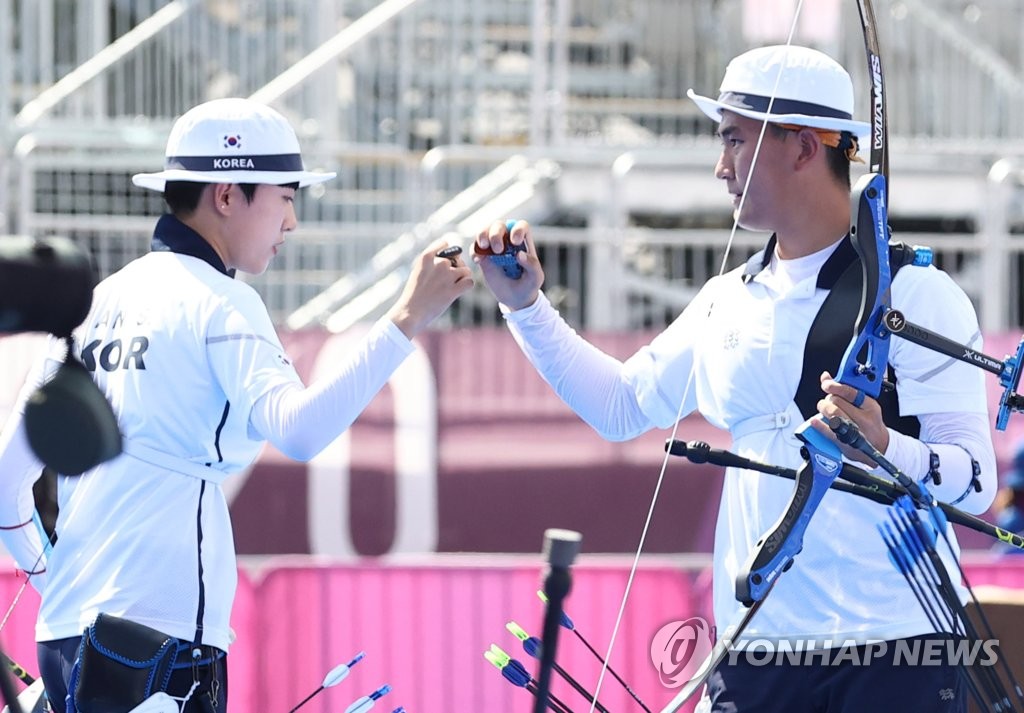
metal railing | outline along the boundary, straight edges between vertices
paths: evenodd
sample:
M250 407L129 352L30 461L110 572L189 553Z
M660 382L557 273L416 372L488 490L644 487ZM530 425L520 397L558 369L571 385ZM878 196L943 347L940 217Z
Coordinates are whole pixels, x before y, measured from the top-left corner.
M521 154L510 148L461 146L438 148L419 160L413 153L365 145L317 144L323 166L340 172L322 191L300 191L298 207L302 223L269 272L249 280L262 294L280 323L305 305L312 305L291 326L323 323L361 292L335 283L372 287L377 279L406 266L416 248L451 230L464 240L493 219L522 210L520 200L493 210L495 197L520 191L533 175L544 180L543 200L529 210L547 273L547 291L575 326L614 329L660 326L673 319L699 286L719 271L731 223L730 205L722 187L710 174L717 148L700 140L655 150L584 149L571 147ZM991 163L959 156L911 155L897 146L894 159L891 219L899 239L935 247L938 263L952 273L978 306L986 331L1024 326L1024 160L1004 159ZM106 142L89 143L78 136L29 135L19 143L12 182L19 187L13 221L22 234L67 234L91 249L102 277L146 251L155 216L163 210L159 195L131 187L129 175L159 165L162 139L156 132L138 134L134 150ZM492 299L481 286L450 310L449 325L495 324L501 321ZM739 231L729 264L734 267L762 245L765 236ZM380 201L382 190L363 191L364 174L391 178L387 201ZM395 261L374 261L398 236L413 235L390 248ZM504 164L504 178L489 189L485 178ZM424 205L436 206L429 220L416 221ZM379 313L380 301L363 316Z
M16 131L31 131L44 122L98 123L131 120L140 116L167 121L196 104L211 98L247 95L309 53L331 36L341 19L333 2L322 0L300 4L289 0L220 1L176 0L119 0L113 3L59 0L2 0L19 19L17 41L5 48L4 60L16 59L11 79L14 89L6 98L8 114L17 114ZM66 14L70 22L53 22L54 14ZM52 26L66 28L51 36ZM306 85L322 92L324 86ZM65 56L72 47L72 58Z
M560 143L567 139L627 143L705 131L704 121L684 96L688 87L714 93L728 59L753 45L783 41L787 23L761 23L759 12L788 21L794 2L778 0L453 0L209 0L0 0L0 98L4 120L20 114L24 130L32 130L40 119L106 122L145 117L168 120L204 99L261 91L273 99L288 91L284 106L323 139L390 144L415 149L462 143ZM1024 56L1020 39L1024 7L1014 0L966 4L957 0L875 0L890 92L892 130L897 136L951 139L1021 139L1024 134ZM830 51L852 71L861 97L867 88L859 25L853 2L820 0L807 4L795 40ZM347 30L353 39L345 53L339 52L339 35ZM376 22L372 35L360 31Z
M557 178L549 162L537 162L532 165L521 157L513 157L498 166L445 204L412 230L404 233L381 249L366 263L340 279L316 297L289 315L285 325L293 330L322 324L334 332L343 332L358 322L379 317L395 299L406 281L414 257L431 242L446 234L451 235L450 243L469 247L467 237L475 229L508 215L544 215L552 210L545 189L547 183Z
M0 210L14 233L68 233L91 245L103 275L147 248L151 216L162 211L160 197L132 188L128 176L160 165L163 140L174 116L198 101L228 94L252 94L274 101L297 125L308 164L339 172L339 180L302 192L299 207L304 224L275 269L253 281L281 320L350 273L371 284L367 266L388 243L423 226L451 200L514 155L558 163L551 210L538 229L551 292L575 324L607 328L661 324L677 312L720 259L728 210L718 185L708 178L715 148L704 139L713 126L683 96L689 86L713 94L728 58L754 44L776 41L774 28L748 21L771 0L390 0L384 4L365 0L264 0L71 2L67 0L0 0L0 71L11 81L0 89L0 110L23 117L0 161ZM1009 0L966 6L954 0L876 0L890 95L894 170L893 215L897 229L940 248L940 257L978 303L988 330L1024 323L1024 305L997 299L986 286L1020 291L1020 171L998 160L1024 154L1021 87L1023 7ZM819 0L796 38L829 51L851 68L859 96L866 96L863 51L853 3ZM453 324L475 324L498 319L489 298L479 293L451 312ZM57 14L74 20L74 30L51 32ZM743 234L742 250L751 251L762 238Z

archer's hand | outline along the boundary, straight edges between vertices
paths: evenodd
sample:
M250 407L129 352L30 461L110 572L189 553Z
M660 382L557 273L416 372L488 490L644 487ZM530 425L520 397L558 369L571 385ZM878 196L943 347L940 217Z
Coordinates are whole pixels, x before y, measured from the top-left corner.
M826 395L817 404L818 412L825 417L842 417L856 424L864 438L880 452L885 453L889 443L889 433L882 417L881 407L875 399L865 395L860 407L853 405L858 390L851 386L844 385L835 380L829 372L825 371L820 376L821 386ZM877 464L859 450L840 444L841 449L847 458L875 467ZM835 438L827 424L815 420L814 426L834 439Z
M513 311L530 306L537 300L540 288L544 280L543 270L530 235L530 225L525 221L519 220L509 233L504 221L496 221L476 236L473 260L479 265L486 285L499 302ZM505 275L501 268L486 257L488 253L499 254L503 251L505 238L515 245L526 244L526 251L517 254L517 262L523 269L523 274L516 280Z
M474 283L469 266L458 256L450 258L438 257L436 253L449 246L446 240L440 239L428 246L413 263L411 272L400 298L386 315L410 340L442 313L461 295L473 287Z

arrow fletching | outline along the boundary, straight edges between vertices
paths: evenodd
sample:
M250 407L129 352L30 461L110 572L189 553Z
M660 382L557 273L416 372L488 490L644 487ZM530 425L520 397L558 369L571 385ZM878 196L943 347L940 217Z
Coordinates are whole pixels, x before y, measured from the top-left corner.
M359 652L351 661L346 664L340 664L329 672L325 677L322 684L322 688L327 688L335 686L346 678L349 674L351 668L365 657L365 652Z

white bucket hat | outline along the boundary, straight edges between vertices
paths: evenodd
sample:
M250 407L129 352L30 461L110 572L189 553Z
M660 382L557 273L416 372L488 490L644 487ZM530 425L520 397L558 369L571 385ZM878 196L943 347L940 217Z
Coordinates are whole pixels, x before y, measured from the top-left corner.
M734 58L727 67L717 100L702 96L689 89L687 94L707 116L720 123L722 110L728 110L749 118L784 124L792 124L835 131L849 132L859 137L867 137L871 131L868 123L853 120L854 97L852 81L846 70L836 61L819 51L800 46L771 46L751 50Z
M136 186L163 192L166 181L185 181L201 183L243 183L281 185L297 182L301 188L336 177L334 172L309 172L304 169L296 135L292 127L282 115L268 106L243 98L227 98L207 102L190 109L175 122L168 139L165 154L165 169L157 173L134 174L132 181Z

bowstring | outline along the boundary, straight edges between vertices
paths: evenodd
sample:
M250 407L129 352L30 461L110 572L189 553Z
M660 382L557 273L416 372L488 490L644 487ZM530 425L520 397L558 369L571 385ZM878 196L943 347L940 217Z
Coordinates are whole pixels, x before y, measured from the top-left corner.
M38 568L47 556L48 548L53 546L53 538L56 533L45 538L40 535L40 552L29 571L22 570L26 576L17 591L5 613L0 621L0 633L4 629L18 604L23 594L31 580L38 572ZM36 510L36 515L38 515L38 510Z
M57 496L58 506L60 510L60 478L73 478L77 480L72 490L68 494L63 508L66 512L61 529L66 529L76 516L87 494L93 486L96 473L90 472L77 476L65 476L57 474L58 483ZM48 550L55 545L54 538L58 536L55 523L54 532L46 537L40 532L40 552L29 571L25 571L26 577L18 589L0 622L0 634L16 609L28 585L42 563L47 561L50 555ZM87 562L91 561L108 547L115 536L120 533L121 528L115 527L108 538L98 546ZM152 490L147 496L138 502L140 506L148 503L157 494ZM46 380L53 379L52 374Z
M26 576L12 600L0 622L0 634L7 624L32 578L36 574L39 567L48 557L48 546L52 547L57 533L55 528L53 533L45 538L40 535L40 552L29 571L24 571ZM72 497L68 514L65 523L71 520L77 511L81 499L76 499ZM92 480L83 475L78 477L88 481L80 486L85 492L91 484ZM57 474L58 481L63 476Z
M20 586L12 600L0 623L0 631L3 630L18 604L31 578L32 574L26 573L25 579ZM43 556L41 553L34 566L37 567Z
M645 520L637 549L631 565L624 592L619 608L588 713L594 713L619 632L626 607L663 483L671 453L666 449L649 508ZM718 275L720 277L724 274L737 230L739 218L742 212L769 122L766 117L762 123L740 200L734 215L733 221ZM695 369L691 367L669 439L675 440L686 403L693 383ZM785 47L792 46L804 0L797 0L796 8L790 26ZM771 114L785 66L784 58L777 72L765 115Z

